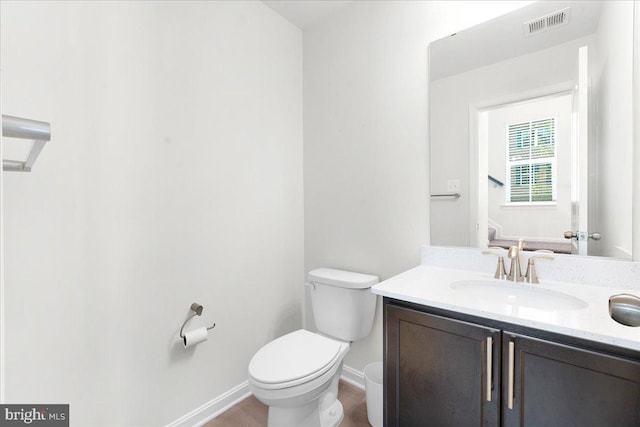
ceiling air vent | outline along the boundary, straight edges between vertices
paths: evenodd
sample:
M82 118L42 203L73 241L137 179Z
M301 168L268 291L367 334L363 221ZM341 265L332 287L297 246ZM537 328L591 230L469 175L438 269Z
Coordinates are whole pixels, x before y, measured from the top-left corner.
M528 36L539 33L568 24L570 15L570 9L569 7L566 8L523 23L525 36Z

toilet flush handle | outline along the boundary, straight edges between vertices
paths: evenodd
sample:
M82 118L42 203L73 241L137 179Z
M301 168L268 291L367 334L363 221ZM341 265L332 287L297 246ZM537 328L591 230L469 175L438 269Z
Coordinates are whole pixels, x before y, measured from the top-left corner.
M316 289L315 284L307 282L305 282L305 286L311 288L311 290L315 291Z

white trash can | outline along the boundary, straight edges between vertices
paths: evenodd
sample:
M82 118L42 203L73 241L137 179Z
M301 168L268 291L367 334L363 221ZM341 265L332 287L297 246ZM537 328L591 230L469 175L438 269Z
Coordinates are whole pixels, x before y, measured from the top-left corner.
M365 386L367 413L368 420L372 427L383 427L383 362L375 362L370 364L369 364L364 368Z

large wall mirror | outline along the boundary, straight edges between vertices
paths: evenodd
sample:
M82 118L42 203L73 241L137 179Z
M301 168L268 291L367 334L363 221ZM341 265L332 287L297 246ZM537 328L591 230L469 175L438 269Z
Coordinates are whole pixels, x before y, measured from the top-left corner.
M508 14L434 42L429 46L430 82L431 241L433 245L485 247L490 246L508 247L521 238L526 242L525 249L632 259L633 103L633 1L569 1L535 2Z

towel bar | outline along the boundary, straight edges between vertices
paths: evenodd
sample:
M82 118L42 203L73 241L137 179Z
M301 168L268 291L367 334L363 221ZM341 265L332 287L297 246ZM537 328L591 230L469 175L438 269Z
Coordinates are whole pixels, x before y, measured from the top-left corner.
M49 123L5 115L2 115L2 136L5 137L32 140L32 146L26 160L22 161L16 160L7 160L3 159L3 171L9 171L30 172L34 164L47 141L49 141L51 135Z

